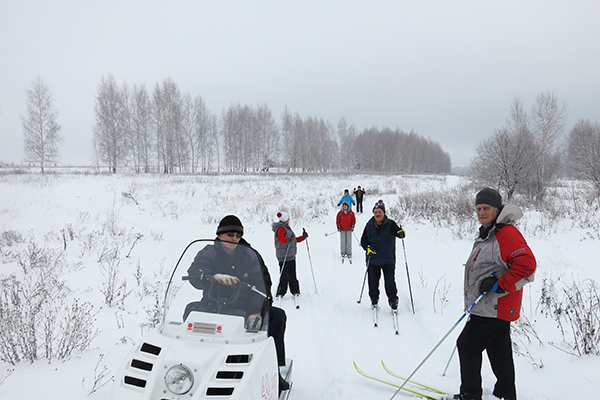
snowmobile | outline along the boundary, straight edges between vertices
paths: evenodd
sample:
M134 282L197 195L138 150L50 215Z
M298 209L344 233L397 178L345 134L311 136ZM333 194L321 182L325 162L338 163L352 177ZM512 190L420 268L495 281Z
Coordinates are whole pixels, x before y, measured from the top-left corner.
M258 279L254 272L261 269L255 251L244 245L227 242L200 239L194 241L187 246L174 268L166 290L162 320L157 328L147 333L130 351L116 375L112 393L112 400L240 399L249 400L269 400L286 399L290 390L279 391L279 374L290 383L292 362L287 358L285 367L279 367L273 338L267 335L266 300L267 296L263 279ZM209 273L205 273L210 267L210 262L219 262L219 246L234 246L238 258L235 265L252 272L245 273L237 284L227 286L220 283Z

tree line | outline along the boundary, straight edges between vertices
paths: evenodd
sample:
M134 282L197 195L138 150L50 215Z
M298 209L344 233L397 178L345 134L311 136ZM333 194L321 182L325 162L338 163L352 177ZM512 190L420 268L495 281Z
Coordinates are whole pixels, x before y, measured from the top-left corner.
M290 172L320 172L346 170L399 173L449 173L451 168L450 157L437 142L425 139L413 132L405 133L400 130L370 128L360 132L342 117L336 128L330 122L317 117L303 117L285 107L280 118L276 117L267 105L250 105L232 104L218 116L209 110L202 97L183 92L171 78L155 84L151 91L142 85L117 84L112 74L100 78L95 99L95 120L93 126L93 163L100 168L106 168L113 173L126 166L131 167L138 173L160 172L165 173L242 172L266 171L276 166ZM39 78L28 92L27 104L28 110L23 117L25 148L29 161L43 166L58 161L59 127L51 93L46 85ZM57 126L53 133L38 124L36 129L26 129L26 124L44 118ZM52 143L53 152L41 152L31 138ZM45 113L31 112L30 105L38 103L43 99Z

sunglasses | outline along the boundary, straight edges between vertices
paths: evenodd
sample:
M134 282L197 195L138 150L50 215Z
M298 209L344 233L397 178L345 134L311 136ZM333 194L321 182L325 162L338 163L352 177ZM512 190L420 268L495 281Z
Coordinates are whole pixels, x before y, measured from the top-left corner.
M240 239L242 236L242 234L238 233L226 233L227 236L231 238L235 238L233 237Z

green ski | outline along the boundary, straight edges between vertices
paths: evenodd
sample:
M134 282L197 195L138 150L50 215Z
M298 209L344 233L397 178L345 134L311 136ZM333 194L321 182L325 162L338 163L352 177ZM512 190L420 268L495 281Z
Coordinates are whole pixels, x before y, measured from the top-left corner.
M410 380L408 382L421 387L440 394L444 395L448 395L450 394L442 391L423 384ZM381 361L382 365L386 372L395 377L401 380L406 380L406 378L404 378L396 374L392 371L385 365L384 361Z
M358 373L367 378L371 379L375 381L389 385L393 387L399 388L400 386L372 376L367 374L363 371L357 366L356 362L353 362L354 366ZM437 397L433 397L427 394L423 393L404 387L401 389L408 392L425 399L432 400L439 400L443 398Z

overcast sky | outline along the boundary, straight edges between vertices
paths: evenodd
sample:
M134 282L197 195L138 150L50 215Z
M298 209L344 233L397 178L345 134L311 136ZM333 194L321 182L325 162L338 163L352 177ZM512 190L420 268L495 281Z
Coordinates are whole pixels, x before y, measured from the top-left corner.
M336 126L342 116L360 130L371 127L395 127L435 140L451 155L453 167L467 166L479 142L504 125L514 98L519 96L527 109L541 92L553 92L570 108L566 129L567 133L580 117L600 121L600 1L596 0L401 1L281 0L169 0L92 0L0 0L0 162L18 162L24 159L21 120L25 107L25 91L39 75L53 93L64 140L61 146L61 164L89 165L96 90L102 76L112 73L118 83L143 84L149 89L170 76L183 92L202 96L210 110L217 115L232 104L268 104L279 122L284 106L303 117L321 117Z

